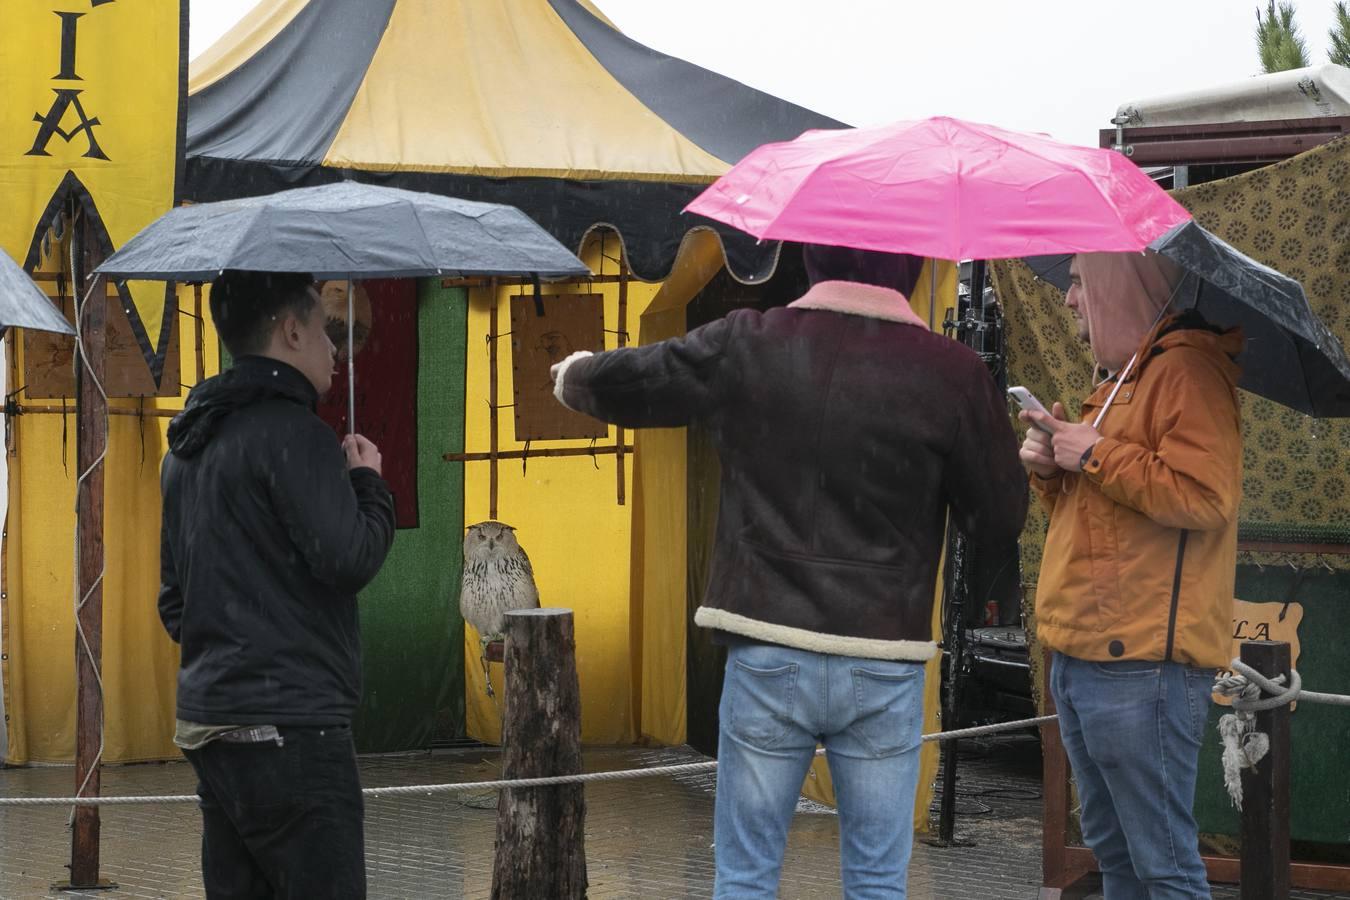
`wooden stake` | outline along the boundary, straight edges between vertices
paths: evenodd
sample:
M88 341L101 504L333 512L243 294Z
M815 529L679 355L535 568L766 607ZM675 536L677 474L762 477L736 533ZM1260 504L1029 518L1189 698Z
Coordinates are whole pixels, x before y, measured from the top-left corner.
M581 773L582 768L580 736L580 694L575 659L575 642L572 610L547 608L506 613L505 671L502 778L512 779ZM491 898L495 900L525 900L529 898L571 900L586 897L587 879L584 847L585 801L581 783L555 786L503 790L499 795Z
M99 796L101 788L99 757L103 722L103 700L99 683L101 667L104 482L104 469L101 459L107 445L107 403L98 385L104 383L106 369L105 360L106 289L100 276L75 314L82 319L82 346L76 345L77 401L77 470L86 473L77 491L78 562L76 658L77 694L76 775L77 796ZM73 821L70 881L72 888L98 887L100 819L98 806L77 806ZM95 243L84 221L75 234L83 238L82 271L71 274L75 285L84 285L84 274L93 270L96 261L93 257Z
M1240 776L1244 798L1241 821L1240 897L1244 900L1288 900L1290 889L1290 805L1289 786L1291 708L1287 704L1256 714L1256 730L1269 736L1269 750L1254 769L1243 769ZM1243 642L1240 651L1240 660L1267 677L1285 676L1287 684L1291 666L1290 645L1286 642Z

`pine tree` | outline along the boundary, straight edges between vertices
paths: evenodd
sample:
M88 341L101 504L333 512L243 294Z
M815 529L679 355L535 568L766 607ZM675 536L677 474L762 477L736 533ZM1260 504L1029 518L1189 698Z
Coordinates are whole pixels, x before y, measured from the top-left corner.
M1270 0L1264 18L1260 7L1257 8L1257 21L1256 40L1263 72L1269 73L1305 67L1310 64L1306 44L1294 20L1295 8L1292 2L1284 0L1277 5L1276 0Z
M1350 6L1343 0L1339 0L1335 4L1335 23L1329 32L1330 42L1328 53L1329 61L1342 66L1350 67Z

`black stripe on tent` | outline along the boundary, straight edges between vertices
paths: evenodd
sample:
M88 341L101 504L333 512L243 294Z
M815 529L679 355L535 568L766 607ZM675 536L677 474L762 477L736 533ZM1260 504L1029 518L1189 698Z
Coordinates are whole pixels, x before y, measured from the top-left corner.
M735 163L760 144L794 139L806 130L847 128L843 123L742 84L734 80L644 46L603 23L575 0L549 0L551 6L588 50L612 76L656 114L706 152L728 163Z
M192 96L187 136L188 156L210 156L226 158L322 161L332 144L362 82L390 19L396 0L365 0L359 3L330 4L321 0L311 0L277 35L244 64ZM256 128L258 122L268 122L268 128Z
M631 270L641 280L658 281L667 278L686 232L702 226L718 231L733 276L744 282L761 282L773 274L778 252L778 242L757 242L753 237L702 217L681 214L681 209L705 188L701 185L631 180L577 180L533 177L501 178L451 173L379 172L333 168L301 163L291 164L192 156L187 159L187 200L209 202L268 194L288 189L349 180L516 206L569 248L579 250L588 232L600 225L610 226L619 232Z

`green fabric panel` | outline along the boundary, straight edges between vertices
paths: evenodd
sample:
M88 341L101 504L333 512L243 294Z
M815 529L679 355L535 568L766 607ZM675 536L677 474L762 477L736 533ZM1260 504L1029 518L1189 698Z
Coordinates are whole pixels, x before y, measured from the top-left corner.
M1345 748L1350 735L1350 716L1345 708L1301 702L1291 718L1291 840L1334 845L1350 851L1350 822L1345 799L1350 796L1350 771L1345 764ZM1297 666L1307 690L1330 693L1350 693L1350 655L1344 650L1350 631L1346 616L1346 597L1350 595L1350 574L1304 570L1301 575L1286 567L1239 566L1236 594L1250 602L1285 602L1292 598L1304 606L1304 617L1299 629L1301 655ZM1217 729L1218 718L1229 710L1214 705L1202 752L1194 809L1201 833L1235 836L1239 833L1239 813L1232 806L1222 782L1222 748Z
M398 530L390 555L378 577L360 598L364 665L364 692L354 725L357 747L362 753L423 749L435 741L464 737L463 623L457 608L462 561L463 464L443 461L445 452L463 452L467 298L464 289L443 289L435 278L419 282L418 345L418 454L419 528Z

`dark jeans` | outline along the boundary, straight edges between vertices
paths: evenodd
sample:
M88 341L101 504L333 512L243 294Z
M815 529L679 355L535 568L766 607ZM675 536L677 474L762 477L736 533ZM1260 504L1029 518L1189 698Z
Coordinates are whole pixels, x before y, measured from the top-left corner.
M366 897L362 798L350 727L316 728L280 727L283 747L272 741L244 744L215 741L200 749L184 751L198 775L203 820L202 871L208 900L234 900L238 898L332 898L338 900Z

